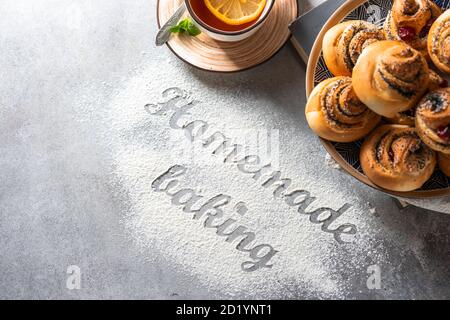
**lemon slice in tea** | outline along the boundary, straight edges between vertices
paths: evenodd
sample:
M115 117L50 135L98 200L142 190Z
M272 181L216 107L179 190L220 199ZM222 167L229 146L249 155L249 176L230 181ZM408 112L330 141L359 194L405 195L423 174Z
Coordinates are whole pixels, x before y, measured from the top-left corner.
M227 24L232 25L239 25L247 23L252 21L258 18L263 10L266 4L266 0L204 0L206 6L213 14L217 18Z

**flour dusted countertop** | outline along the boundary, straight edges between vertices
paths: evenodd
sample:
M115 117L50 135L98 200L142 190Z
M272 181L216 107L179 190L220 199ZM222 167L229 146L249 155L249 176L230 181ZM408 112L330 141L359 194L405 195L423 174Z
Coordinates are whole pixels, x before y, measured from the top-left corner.
M153 44L156 31L156 0L76 1L6 1L1 2L0 62L2 79L0 86L1 120L0 275L0 298L300 298L450 298L449 248L450 216L412 207L400 211L393 199L371 189L348 176L327 157L318 140L308 128L303 114L305 66L289 43L270 61L252 70L233 74L214 74L195 69L178 60L167 47L156 48ZM303 10L321 1L300 1Z

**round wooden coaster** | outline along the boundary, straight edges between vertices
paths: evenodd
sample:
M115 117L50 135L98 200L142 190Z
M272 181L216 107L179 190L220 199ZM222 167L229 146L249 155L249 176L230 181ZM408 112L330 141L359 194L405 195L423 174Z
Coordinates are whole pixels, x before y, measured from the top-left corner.
M276 0L274 6L271 11L264 24L254 35L244 40L237 42L222 42L212 39L204 34L194 37L183 35L176 35L172 36L168 43L169 48L182 60L198 68L210 71L223 72L232 72L244 70L258 65L264 62L270 58L283 46L290 36L290 32L288 26L297 16L297 0ZM157 9L157 18L159 27L167 21L182 1L183 0L158 0Z

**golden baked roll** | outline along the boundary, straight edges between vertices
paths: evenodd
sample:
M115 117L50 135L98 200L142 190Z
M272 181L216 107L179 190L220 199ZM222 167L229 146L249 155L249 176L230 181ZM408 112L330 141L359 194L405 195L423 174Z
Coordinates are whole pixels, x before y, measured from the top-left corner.
M357 62L353 72L353 86L356 94L363 103L375 112L388 118L392 118L399 112L405 111L414 106L423 95L427 89L429 81L429 69L425 58L417 51L403 42L395 41L379 41L368 46L363 52Z
M363 171L370 180L377 185L388 190L404 192L418 189L430 178L434 171L436 164L436 154L421 141L414 128L400 125L382 125L375 130L362 145L360 152L360 160Z
M327 31L324 37L322 46L325 63L330 71L336 76L351 76L354 65L365 47L374 42L382 40L385 40L385 36L384 31L380 29L376 26L368 22L360 20L354 20L341 23L333 27Z
M385 22L384 27L387 39L392 40L400 40L404 41L414 48L422 53L426 57L428 56L427 47L428 33L434 21L438 18L442 11L432 0L394 0L391 12L389 12Z
M439 163L439 167L444 174L449 177L450 177L450 155L442 154L444 153L439 153L438 158Z
M377 124L381 118L365 106L357 97L354 92L352 85L352 81L350 77L338 77L325 80L315 87L308 100L305 110L306 118L309 125L316 134L325 139L337 142L348 142L355 141L367 135Z
M428 51L432 61L440 70L450 75L450 10L447 10L434 22L430 30L428 37Z
M428 146L434 150L447 154L450 154L450 88L445 88L430 92L421 100L417 107L416 114L416 127L421 138Z

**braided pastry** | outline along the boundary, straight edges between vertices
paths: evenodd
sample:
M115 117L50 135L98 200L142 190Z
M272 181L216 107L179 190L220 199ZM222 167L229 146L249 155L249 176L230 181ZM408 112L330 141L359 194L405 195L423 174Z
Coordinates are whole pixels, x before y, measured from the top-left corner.
M337 77L328 79L316 86L312 92L307 103L305 113L309 125L315 133L321 137L332 141L341 142L349 142L357 140L368 134L377 124L381 118L369 109L358 99L353 90L351 77Z
M374 25L368 22L359 20L353 20L351 21L343 22L333 27L325 34L322 47L325 62L329 70L336 76L351 76L354 65L362 52L367 46L376 41L385 40L385 36L384 32Z
M387 39L392 40L400 40L404 41L414 48L422 53L426 57L428 56L427 49L427 40L429 31L434 21L438 18L441 13L441 9L432 1L428 0L394 0L393 6L386 19L384 26Z
M363 52L358 60L353 72L353 86L356 94L362 102L375 112L388 118L392 118L399 112L405 111L413 107L426 91L429 81L429 69L425 58L418 52L403 42L395 41L379 41L368 46Z
M432 61L440 70L450 75L450 10L447 10L434 22L430 30L428 38L428 51Z
M417 108L416 115L416 127L421 138L428 146L434 150L447 154L450 154L450 88L445 88L430 92L421 100Z
M388 190L404 192L418 189L431 177L436 165L436 154L421 141L414 128L400 125L383 125L376 129L363 144L360 153L360 160L363 171L370 180L377 185Z

